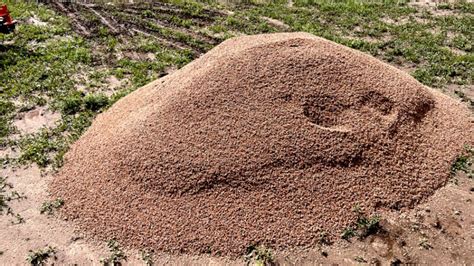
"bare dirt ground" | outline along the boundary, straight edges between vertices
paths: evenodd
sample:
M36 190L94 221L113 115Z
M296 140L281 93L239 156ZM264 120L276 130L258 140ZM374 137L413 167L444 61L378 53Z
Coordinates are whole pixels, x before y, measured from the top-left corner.
M45 127L50 127L54 125L60 118L60 114L51 111L44 107L39 107L22 114L14 123L15 127L18 129L21 134L29 134L37 132L40 128Z

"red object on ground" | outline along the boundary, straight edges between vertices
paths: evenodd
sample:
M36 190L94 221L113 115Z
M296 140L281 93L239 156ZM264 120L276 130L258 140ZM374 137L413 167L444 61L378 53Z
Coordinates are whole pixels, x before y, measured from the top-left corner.
M0 32L3 33L9 33L13 31L17 22L15 19L14 21L10 14L6 5L1 5L0 8Z

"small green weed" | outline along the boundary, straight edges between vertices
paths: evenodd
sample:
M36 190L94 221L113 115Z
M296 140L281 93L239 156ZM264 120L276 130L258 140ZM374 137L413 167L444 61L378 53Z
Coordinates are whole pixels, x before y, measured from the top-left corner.
M141 253L141 257L145 264L145 265L150 266L154 265L153 258L153 251L149 250L142 250Z
M273 252L269 249L261 245L257 246L251 246L247 247L245 259L249 264L252 260L256 266L274 265L275 261L274 260Z
M110 254L107 258L103 258L99 261L105 266L112 265L120 265L122 261L127 259L126 255L125 254L122 250L119 244L115 239L112 239L107 242L107 246L110 252Z
M362 208L357 204L353 209L357 216L356 222L345 229L341 235L341 238L348 240L353 237L358 236L361 240L369 235L376 233L380 230L380 216L376 214L370 217L366 216Z
M7 203L11 200L11 197L5 194L7 189L12 189L13 187L11 184L6 182L6 177L0 177L0 214L3 214L6 210L6 213L10 213L12 211L11 210Z
M49 215L53 214L54 211L64 205L64 200L60 198L58 198L52 201L47 201L43 203L40 209L40 213L42 214L46 214L45 213Z
M376 233L378 229L379 230L380 226L379 221L380 223L380 216L376 215L375 215L371 217L360 216L357 221L357 227L359 230L359 234L358 232L359 237L363 238L371 234Z
M20 200L26 198L26 196L20 195L17 191L11 190L13 189L13 185L7 182L7 178L5 177L0 177L0 215L4 214L11 215L15 216L11 208L9 207L8 202L15 200ZM20 217L22 217L17 214L19 216L16 218Z
M354 228L350 226L346 228L342 231L341 238L345 240L349 240L351 238L356 236L357 234Z
M42 249L34 251L30 250L28 255L27 256L26 260L32 265L44 265L49 258L53 258L56 259L55 255L56 251L54 247L48 246L45 250Z
M451 167L451 175L453 176L459 171L466 173L469 178L474 178L474 170L470 169L473 163L474 157L474 150L471 146L466 146L465 148L465 152L457 157L455 161L453 163Z

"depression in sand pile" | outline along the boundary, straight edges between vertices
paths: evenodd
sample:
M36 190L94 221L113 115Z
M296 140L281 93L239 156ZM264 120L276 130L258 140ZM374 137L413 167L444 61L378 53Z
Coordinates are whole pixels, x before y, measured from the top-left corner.
M473 138L472 122L469 112L455 101L421 84L406 74L370 56L304 32L240 37L228 40L180 70L139 89L122 99L95 120L92 126L73 146L66 156L64 166L49 186L53 195L65 199L62 213L86 232L102 239L114 237L122 244L137 248L150 247L160 251L195 253L210 251L226 255L240 255L248 246L259 243L277 249L295 246L311 246L319 240L321 231L329 232L332 237L337 238L343 229L354 221L353 206L360 205L369 213L409 208L429 196L447 181L451 162Z

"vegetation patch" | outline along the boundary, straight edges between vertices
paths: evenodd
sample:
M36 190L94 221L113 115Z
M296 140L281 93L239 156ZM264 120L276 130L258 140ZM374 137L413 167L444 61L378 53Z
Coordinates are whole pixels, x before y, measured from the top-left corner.
M60 198L58 198L52 201L47 201L43 203L40 209L40 213L42 214L46 214L50 215L54 213L54 211L62 206L63 206L64 202L65 201Z
M381 217L376 214L372 216L368 217L360 206L355 206L353 210L356 213L357 217L356 221L351 225L344 229L341 235L341 238L347 240L351 239L353 237L357 236L362 239L368 236L376 233L380 230L381 226L380 225L380 221Z
M154 265L153 257L154 253L152 250L143 250L140 252L142 260L144 261L145 265L150 266Z
M7 178L5 177L0 177L0 215L7 214L5 215L10 215L16 218L16 222L11 222L14 223L22 223L25 221L24 220L19 214L15 214L11 208L8 204L10 202L14 200L20 200L26 198L24 195L20 195L17 191L13 190L13 185L7 182Z
M100 260L103 265L120 265L123 261L127 259L127 257L123 251L122 250L119 244L115 239L112 239L107 242L107 246L110 252L109 256Z
M36 251L30 250L29 252L26 259L29 264L33 265L45 265L48 259L51 258L56 259L56 255L55 257L56 251L54 247L48 246L48 247L44 249L34 250Z
M474 158L474 150L471 146L466 146L465 148L465 152L456 158L451 167L451 175L455 175L456 173L460 171L465 173L469 178L474 178L474 171L472 168L472 166Z
M246 251L245 261L249 262L253 262L256 266L274 265L275 261L274 256L272 250L262 245L259 245L255 246L249 246Z

